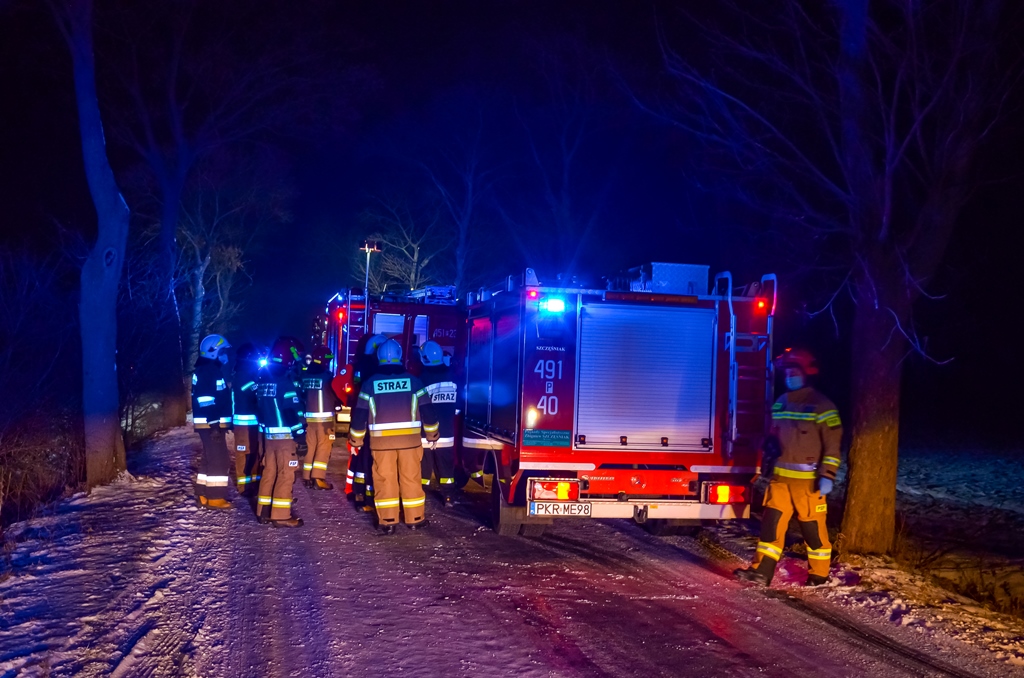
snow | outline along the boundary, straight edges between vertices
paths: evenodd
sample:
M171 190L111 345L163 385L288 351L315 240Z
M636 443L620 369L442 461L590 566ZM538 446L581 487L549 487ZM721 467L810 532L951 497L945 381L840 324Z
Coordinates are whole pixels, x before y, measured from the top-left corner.
M919 675L930 672L912 658L864 638L883 636L954 669L980 676L1023 675L1020 620L995 614L881 561L845 566L834 586L808 594L793 585L804 576L804 562L787 558L780 573L783 595L799 601L798 606L735 582L729 573L750 553L750 529L738 526L705 531L700 537L653 537L628 521L564 521L541 539L501 538L482 526L488 496L480 490L466 494L454 510L444 512L428 499L428 529L380 538L339 492L314 492L296 484L297 509L307 524L297 531L259 526L243 500L234 499L234 511L198 510L191 498L191 465L200 445L193 432L181 428L159 437L132 459L132 471L109 486L68 498L41 517L12 526L5 536L9 562L0 573L0 676L348 676L356 674L561 676L718 674L729 675ZM341 478L341 458L334 458L328 475Z

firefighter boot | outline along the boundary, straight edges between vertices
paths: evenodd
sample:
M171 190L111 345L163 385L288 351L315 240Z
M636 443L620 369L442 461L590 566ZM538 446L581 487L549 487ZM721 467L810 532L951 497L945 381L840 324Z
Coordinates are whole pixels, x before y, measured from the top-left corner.
M805 584L806 587L815 587L825 585L828 583L829 579L827 576L823 576L814 574L809 574Z
M231 509L231 504L227 500L218 498L216 499L211 499L206 502L206 507L212 509Z
M317 489L324 490L332 490L334 485L323 479L313 479L313 487Z
M407 524L408 529L412 531L417 531L422 529L428 526L429 522L425 519L415 523Z
M455 506L455 502L452 496L448 495L443 497L443 508L448 509L453 509Z
M271 521L275 528L292 528L301 527L303 524L303 519L293 516L286 519Z
M260 506L260 511L258 515L258 520L259 524L264 525L271 523L270 516L271 506L267 505Z
M313 480L309 479L303 479L303 484L306 488L310 488L311 489L315 487Z
M767 586L772 583L765 574L753 567L740 567L739 569L735 569L732 574L741 582L749 582L752 584L759 584L762 586Z
M381 535L388 536L396 534L396 524L388 524L386 525L380 525L378 529Z

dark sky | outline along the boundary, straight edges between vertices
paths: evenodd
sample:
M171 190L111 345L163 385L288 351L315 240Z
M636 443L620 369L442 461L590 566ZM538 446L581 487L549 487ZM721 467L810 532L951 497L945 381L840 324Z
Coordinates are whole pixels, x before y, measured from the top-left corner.
M444 128L443 102L476 91L486 100L491 151L500 158L521 155L523 140L519 114L536 114L547 90L528 58L534 43L556 47L576 38L628 75L659 69L655 22L665 5L631 0L574 2L462 1L333 3L338 40L351 42L352 61L373 73L352 96L357 115L341 132L312 137L283 137L277 140L287 156L287 178L295 192L292 225L259 233L246 260L253 284L246 294L247 310L233 339L268 342L281 333L307 338L312 316L337 289L352 283L349 253L365 232L357 216L381 184L405 182L410 174L394 153L414 150L416 130ZM985 186L968 205L942 271L948 298L925 311L935 355L956 357L951 365L937 368L912 359L906 374L905 421L921 439L944 435L955 418L961 437L1012 438L1019 390L1024 373L1011 348L1021 329L1015 238L1020 223L1019 198L1023 190L1018 137L986 158L993 175L1010 179ZM582 270L596 276L650 260L670 260L744 270L756 257L715 225L737 217L731 206L692 187L686 139L631 107L624 96L606 83L598 92L608 122L581 171L588 188L583 199L604 195L598 223L583 254ZM22 9L4 14L0 20L0 157L1 242L51 252L79 233L89 235L94 219L81 170L68 57L46 13ZM835 340L827 320L807 325L793 314L781 316L784 340L803 341L820 348L825 363L844 373L843 340ZM528 258L508 248L488 254L488 266L498 277L518 271ZM506 187L524 181L522 165L510 165L501 176ZM833 378L833 388L841 392L845 379ZM114 149L115 163L129 157Z

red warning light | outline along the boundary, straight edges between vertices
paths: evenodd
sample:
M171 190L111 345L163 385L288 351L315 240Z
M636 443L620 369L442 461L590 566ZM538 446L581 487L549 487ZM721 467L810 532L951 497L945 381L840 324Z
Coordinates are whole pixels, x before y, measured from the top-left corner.
M527 297L532 300L533 300L538 298L539 294L538 290L532 289L527 291Z
M339 309L337 312L337 318L339 322L343 322L345 317L345 313L344 309Z
M766 308L766 301L763 299L757 299L756 304L756 308L759 310L765 310Z

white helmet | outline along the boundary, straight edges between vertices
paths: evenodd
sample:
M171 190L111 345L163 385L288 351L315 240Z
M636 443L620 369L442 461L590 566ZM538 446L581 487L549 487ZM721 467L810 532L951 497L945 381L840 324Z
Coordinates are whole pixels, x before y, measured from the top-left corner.
M421 361L425 366L439 366L444 364L444 353L442 348L437 342L431 341L426 341L419 349L419 353Z
M378 364L383 365L400 365L402 358L402 349L399 343L393 339L389 339L377 349Z
M230 343L222 336L217 334L211 334L202 339L199 348L199 353L200 357L207 358L213 360L217 360L220 354L223 350L231 347Z

